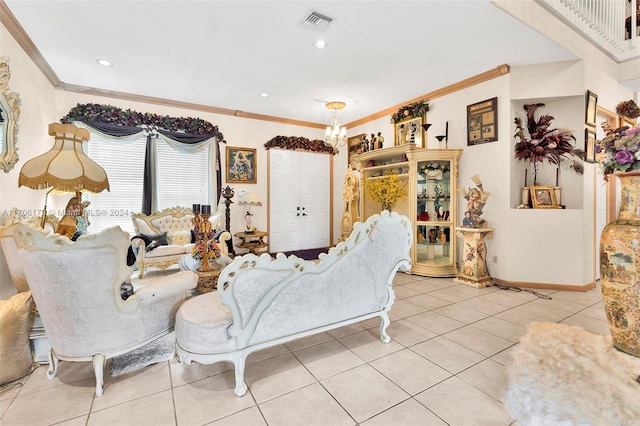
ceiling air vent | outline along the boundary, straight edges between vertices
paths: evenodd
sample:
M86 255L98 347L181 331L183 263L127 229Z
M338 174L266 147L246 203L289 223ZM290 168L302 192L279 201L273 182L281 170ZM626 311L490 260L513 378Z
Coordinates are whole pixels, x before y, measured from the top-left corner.
M302 25L309 28L320 31L324 31L331 23L334 19L319 13L315 11L311 11L300 23Z

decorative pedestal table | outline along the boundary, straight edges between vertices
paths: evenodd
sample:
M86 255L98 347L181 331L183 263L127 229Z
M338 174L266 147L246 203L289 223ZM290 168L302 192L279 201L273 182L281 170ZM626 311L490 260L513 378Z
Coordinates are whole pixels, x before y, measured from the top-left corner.
M477 288L482 288L487 286L491 283L491 278L488 272L486 264L486 248L484 238L492 238L494 229L492 228L478 228L456 227L456 236L462 238L463 250L462 257L459 271L457 277L452 281Z
M198 270L202 263L194 259L192 255L187 254L180 258L178 262L180 270L189 270L195 272L198 276L198 283L196 289L198 293L203 294L217 289L217 280L220 274L220 270L216 269L202 272Z

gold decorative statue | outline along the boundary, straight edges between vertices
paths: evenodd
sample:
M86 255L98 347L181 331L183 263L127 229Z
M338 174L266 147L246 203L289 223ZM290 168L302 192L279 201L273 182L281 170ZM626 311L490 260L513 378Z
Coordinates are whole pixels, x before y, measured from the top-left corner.
M85 215L84 209L91 203L88 201L82 201L81 197L82 195L80 191L76 191L75 196L69 200L65 209L65 213L55 231L58 234L66 236L69 238L74 240L82 234L86 233L89 223Z
M344 210L341 223L341 235L339 241L345 241L350 236L354 223L360 220L358 212L359 190L359 184L357 176L354 173L351 165L349 165L345 179L343 189L343 194Z
M467 205L464 216L462 226L472 228L483 228L488 226L486 220L480 217L483 212L482 210L485 205L487 200L491 194L483 190L483 185L478 175L471 176L471 178L477 186L476 188L469 188L468 194L465 188L461 188L457 191L467 200Z

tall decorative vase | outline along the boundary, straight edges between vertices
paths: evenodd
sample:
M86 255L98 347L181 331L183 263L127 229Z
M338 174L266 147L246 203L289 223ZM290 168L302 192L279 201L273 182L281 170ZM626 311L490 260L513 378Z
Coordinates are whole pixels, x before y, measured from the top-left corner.
M640 357L640 172L615 173L620 180L621 186L621 206L618 218L605 226L601 236L600 253L601 281L604 305L614 346L619 350L635 356Z

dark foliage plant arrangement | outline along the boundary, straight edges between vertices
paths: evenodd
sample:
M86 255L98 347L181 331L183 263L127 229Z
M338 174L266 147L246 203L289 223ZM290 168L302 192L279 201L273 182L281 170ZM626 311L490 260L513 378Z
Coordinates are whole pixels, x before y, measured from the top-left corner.
M640 107L632 100L626 100L628 101L623 101L617 104L616 109L617 114L633 119L634 119L640 116Z
M60 120L61 123L71 123L72 121L109 123L127 126L134 126L139 127L143 125L154 126L170 132L183 132L188 134L201 135L208 135L215 136L219 141L224 141L224 136L218 129L218 127L200 118L162 116L157 114L136 112L129 109L124 110L115 106L89 103L90 104L79 104L70 110L69 113Z
M401 107L396 113L392 114L391 118L391 122L396 123L406 119L420 117L424 115L429 109L429 105L427 101L420 101L410 104Z
M304 137L288 136L277 136L264 144L265 149L275 148L279 148L293 150L299 149L307 151L318 152L326 152L334 155L338 153L338 151L329 146L326 145L324 141L316 139L310 140Z
M532 164L534 169L534 185L539 185L537 177L539 163L546 162L558 166L565 160L572 162L571 166L577 174L583 174L584 170L582 162L584 151L573 146L574 137L570 128L550 128L554 117L546 114L536 119L535 112L539 107L545 107L543 103L523 105L526 112L526 123L523 123L521 117L516 117L514 121L517 128L514 138L518 140L515 146L515 158Z

